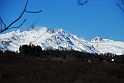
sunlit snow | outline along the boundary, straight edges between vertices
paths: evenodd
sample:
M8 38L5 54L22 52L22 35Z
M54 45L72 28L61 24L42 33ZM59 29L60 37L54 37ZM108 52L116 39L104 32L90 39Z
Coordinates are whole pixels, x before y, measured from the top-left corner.
M55 32L53 32L46 27L41 27L40 30L36 30L26 31L21 32L20 30L14 31L4 34L0 34L0 49L3 50L19 51L18 48L19 50L20 45L24 45L25 44L29 45L31 43L35 44L33 45L38 45L42 47L43 50L50 48L55 49L66 49L71 50L71 49L79 51L83 51L91 53L114 53L118 55L123 54L124 54L124 42L111 40L109 39L105 39L98 36L97 36L90 41L86 40L82 38L77 37L76 35L70 34L65 31L61 29Z

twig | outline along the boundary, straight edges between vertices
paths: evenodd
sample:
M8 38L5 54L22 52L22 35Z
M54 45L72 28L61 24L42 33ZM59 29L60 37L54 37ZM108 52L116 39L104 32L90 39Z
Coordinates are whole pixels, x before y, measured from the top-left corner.
M41 10L40 11L36 11L34 12L30 11L26 11L24 12L31 13L39 13L43 11Z
M124 13L124 9L117 3L116 4Z
M121 0L122 5L124 6L124 0Z
M8 28L10 29L14 28L18 28L22 26L25 22L27 19L25 19L19 26Z
M5 28L6 26L6 25L3 21L1 17L0 18L1 22L4 26Z
M82 0L77 0L78 5L82 5L81 6L86 4L86 2L87 4L89 0L85 0L83 3Z

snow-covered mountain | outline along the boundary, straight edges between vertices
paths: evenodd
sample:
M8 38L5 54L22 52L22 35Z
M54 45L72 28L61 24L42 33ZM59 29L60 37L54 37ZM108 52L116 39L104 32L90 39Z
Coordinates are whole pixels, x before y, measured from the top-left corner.
M97 36L90 41L90 42L94 47L95 49L101 53L113 53L119 55L124 54L124 42L111 40L109 39L104 39L98 36Z
M23 31L22 33L20 30L14 31L4 34L0 34L0 49L5 50L17 51L20 52L18 50L21 44L22 45L26 44L29 45L31 43L35 44L33 45L38 45L42 47L43 50L48 49L57 49L62 50L66 49L71 50L71 49L79 51L83 51L91 53L114 53L120 55L120 54L124 54L124 42L116 41L108 39L104 39L98 36L94 38L90 41L86 40L82 38L77 37L76 35L70 34L65 31L61 29L55 32L51 31L47 28L45 27L41 27L41 29L39 30Z

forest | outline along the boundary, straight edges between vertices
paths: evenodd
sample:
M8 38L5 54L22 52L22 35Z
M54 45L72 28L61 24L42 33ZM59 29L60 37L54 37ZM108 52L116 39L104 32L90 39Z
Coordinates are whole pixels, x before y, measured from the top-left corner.
M25 83L124 83L124 59L124 55L117 55L109 53L103 54L93 54L71 50L51 50L53 49L44 50L39 46L33 46L33 47L29 45L22 45L24 46L20 46L19 51L20 49L20 53L19 53L8 51L2 52L4 51L0 51L0 83Z

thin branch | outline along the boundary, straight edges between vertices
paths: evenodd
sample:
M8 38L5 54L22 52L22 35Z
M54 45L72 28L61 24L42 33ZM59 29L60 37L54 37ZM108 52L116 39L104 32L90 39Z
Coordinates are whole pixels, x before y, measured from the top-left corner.
M26 11L24 12L31 13L39 13L43 11L41 10L40 11L36 11L34 12L30 11Z
M0 34L1 33L5 31L9 29L7 28L2 29L4 30L0 30Z
M37 20L28 27L27 29L29 32L30 27L34 28L34 24L38 22L39 20L40 19Z
M22 26L26 21L28 19L25 19L19 26L8 28L10 29L14 28L18 28Z
M20 19L26 10L27 4L28 4L28 0L26 0L26 3L23 11L19 17L10 24L7 28L9 28L9 27Z
M121 0L122 5L124 6L124 0Z
M6 26L6 25L3 21L1 17L0 18L1 22L4 26L5 28Z
M116 4L124 13L124 9L117 3Z
M32 24L38 23L37 22L41 19L39 19L37 20Z
M0 30L2 30L2 25L1 16L0 19Z
M82 5L81 6L86 4L86 2L87 4L89 0L85 0L83 3L82 0L77 0L78 5Z

